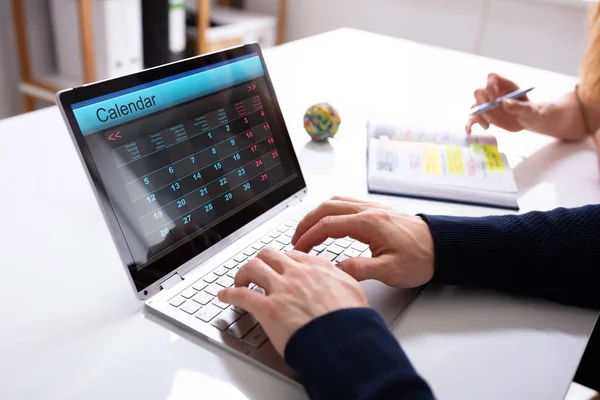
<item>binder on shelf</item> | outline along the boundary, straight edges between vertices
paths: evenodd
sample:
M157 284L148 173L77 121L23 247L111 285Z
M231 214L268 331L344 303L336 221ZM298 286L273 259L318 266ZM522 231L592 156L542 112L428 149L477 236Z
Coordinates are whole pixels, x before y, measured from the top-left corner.
M141 0L92 0L92 15L95 61L96 79L100 80L117 77L143 69L142 58L141 5ZM77 3L72 0L50 0L54 39L56 51L57 74L66 78L83 83L83 65L77 13Z

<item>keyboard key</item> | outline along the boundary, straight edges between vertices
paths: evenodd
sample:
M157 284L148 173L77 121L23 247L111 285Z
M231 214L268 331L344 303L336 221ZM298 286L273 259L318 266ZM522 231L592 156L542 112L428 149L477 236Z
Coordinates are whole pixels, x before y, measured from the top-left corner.
M195 297L194 295L193 300L203 305L205 305L212 301L214 297L214 296L211 295L205 292L199 292Z
M352 243L351 242L347 240L342 238L343 239L338 239L334 241L334 245L335 244L341 247L346 248L350 247Z
M335 262L339 262L338 263L346 260L350 258L352 258L344 254L342 254L338 256L335 260Z
M281 232L277 231L273 231L268 235L272 238L276 238L280 236L281 234Z
M254 255L257 251L254 249L250 247L250 248L245 249L243 252L244 255L249 257L250 256Z
M330 261L334 260L338 255L334 253L332 253L327 250L319 254L320 257L323 257Z
M362 255L362 257L370 258L372 257L372 253L370 249L367 249Z
M316 256L320 253L319 252L313 249L313 251L312 249L309 253L309 255Z
M202 306L196 302L188 300L181 307L180 305L180 309L189 314L193 314L197 312L200 308Z
M360 242L354 242L351 247L361 252L366 251L369 247L368 245Z
M282 235L276 239L276 241L282 244L287 245L291 243L291 237L290 237L286 235Z
M209 322L210 321L219 314L222 310L216 307L209 304L201 309L195 316L205 322Z
M295 228L291 228L287 230L284 234L289 236L292 237L294 236L295 232Z
M338 255L343 253L345 249L342 247L335 244L332 244L327 247L327 251L331 252L332 253L338 254Z
M295 216L290 219L290 221L294 222L296 225L301 221L302 217L301 218L298 214L298 216Z
M232 259L229 260L223 264L224 267L228 269L231 269L237 266L238 264L239 263Z
M198 280L197 282L192 285L192 289L193 288L198 291L200 291L204 289L207 285L207 283L201 280Z
M326 246L322 244L314 247L313 246L313 250L318 251L316 252L321 252L326 249Z
M219 291L220 291L224 288L223 287L215 283L210 284L204 291L214 296L217 296Z
M184 298L181 296L176 296L169 302L172 306L177 307L178 307L185 302L185 298Z
M223 266L221 266L214 270L213 273L219 276L221 276L225 275L228 271L228 269Z
M242 308L241 308L237 306L231 306L230 309L240 314L241 315L243 315L247 313L247 311Z
M239 339L245 336L251 329L259 323L255 319L252 314L245 314L230 326L227 330L228 333Z
M197 291L192 288L189 288L187 289L181 293L181 297L182 296L187 299L189 299L193 297L197 292Z
M259 250L260 250L267 244L260 241L252 245L252 248L258 251Z
M334 241L334 239L330 238L327 239L322 243L327 246L333 243Z
M268 338L266 334L260 325L258 325L252 329L248 335L244 338L244 342L256 348L260 347Z
M204 277L203 280L208 283L213 283L217 278L218 280L218 275L215 274L211 272L211 273Z
M288 220L285 224L288 228L295 228L297 224L298 223L292 220L294 219L292 219Z
M273 240L273 238L269 236L267 236L261 239L261 241L262 243L267 244L271 243Z
M262 295L265 295L265 291L264 289L260 287L255 285L255 286L250 289Z
M222 276L215 282L218 284L224 287L231 287L234 283L234 279L231 278L226 276Z
M288 230L288 227L284 225L279 225L281 226L277 227L277 231L278 231L282 233L283 233Z
M294 249L294 246L290 244L286 245L282 250L284 252L286 252Z
M235 268L231 270L227 273L227 276L231 278L235 278L236 273L237 275L238 270L239 269Z
M226 310L221 312L218 316L211 321L211 325L216 326L219 330L224 331L233 323L241 317L241 315L231 310Z
M345 249L344 254L351 258L360 256L362 253L362 252L351 248L349 249Z
M216 298L215 298L211 304L222 309L226 309L230 306L228 305L230 304L222 302Z
M279 251L285 247L285 244L279 243L277 242L273 242L268 245L265 247L270 247L276 250L277 251Z
M247 258L247 256L243 254L238 254L238 255L234 257L234 260L239 263L240 263L246 260Z

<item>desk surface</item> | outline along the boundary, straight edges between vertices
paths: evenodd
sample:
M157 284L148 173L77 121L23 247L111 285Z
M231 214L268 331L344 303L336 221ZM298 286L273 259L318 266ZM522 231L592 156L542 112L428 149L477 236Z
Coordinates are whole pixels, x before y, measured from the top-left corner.
M100 212L56 107L0 121L0 186L4 190L0 199L2 256L0 354L0 391L5 399L104 399L108 398L145 399L225 398L230 399L305 399L304 391L169 325L164 326L143 313L142 303L134 298ZM267 63L313 199L336 194L367 197L364 166L365 121L370 115L396 115L408 123L431 124L461 127L472 100L472 90L485 82L487 72L494 70L527 85L536 85L532 98L551 98L573 87L574 79L556 74L362 32L344 29L266 50ZM563 399L598 314L593 312L491 293L446 288L439 291L426 291L402 317L394 331L418 370L425 376L440 399ZM503 150L510 154L521 193L522 211L599 202L600 192L595 151L587 144L561 144L535 134L497 132ZM325 145L310 144L300 122L308 104L328 100L340 110L343 121L337 137ZM371 196L407 212L476 215L505 213L496 209L378 196Z

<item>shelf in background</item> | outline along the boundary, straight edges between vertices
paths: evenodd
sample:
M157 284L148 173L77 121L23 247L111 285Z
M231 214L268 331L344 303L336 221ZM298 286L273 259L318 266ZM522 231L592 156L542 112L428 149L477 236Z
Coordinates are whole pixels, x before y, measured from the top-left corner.
M50 74L38 79L23 80L19 85L19 90L21 94L33 97L33 98L47 102L51 104L55 104L55 94L62 89L79 86L83 84L82 82L55 74Z

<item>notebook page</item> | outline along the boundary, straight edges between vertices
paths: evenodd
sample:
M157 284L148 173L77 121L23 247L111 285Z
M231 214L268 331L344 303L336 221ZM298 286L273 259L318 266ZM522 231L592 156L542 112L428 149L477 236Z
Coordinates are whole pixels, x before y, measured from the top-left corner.
M461 187L503 192L517 192L516 184L512 173L504 155L500 154L496 146L489 144L471 144L467 147L451 144L444 145L427 143L407 142L392 140L369 139L369 179L381 178L387 182L393 181L402 182L413 182L423 185L441 185Z

